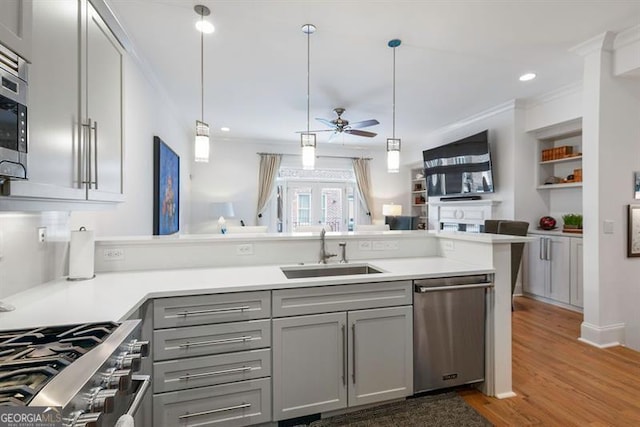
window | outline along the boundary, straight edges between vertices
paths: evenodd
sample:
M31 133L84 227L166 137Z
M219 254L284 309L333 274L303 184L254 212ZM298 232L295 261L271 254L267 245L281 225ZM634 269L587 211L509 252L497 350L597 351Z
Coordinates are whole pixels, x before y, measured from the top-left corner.
M353 226L357 221L358 205L355 200L355 178L352 170L324 170L318 169L311 171L293 168L281 168L277 184L278 204L277 231L295 231L298 226L305 225L321 225L328 231L353 231Z

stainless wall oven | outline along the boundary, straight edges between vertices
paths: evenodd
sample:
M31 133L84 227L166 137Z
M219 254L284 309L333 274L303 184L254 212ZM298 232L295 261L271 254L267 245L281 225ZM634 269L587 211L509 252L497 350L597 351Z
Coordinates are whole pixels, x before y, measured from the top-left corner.
M0 183L7 178L16 178L27 179L27 94L28 90L27 81L27 65L26 61L0 43Z

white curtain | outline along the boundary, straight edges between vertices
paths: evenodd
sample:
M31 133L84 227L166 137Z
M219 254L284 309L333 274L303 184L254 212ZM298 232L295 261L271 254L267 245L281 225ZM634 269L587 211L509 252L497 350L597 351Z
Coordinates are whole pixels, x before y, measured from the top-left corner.
M371 212L373 208L373 199L371 187L371 181L369 165L369 159L353 159L353 167L356 179L356 181L359 193L367 214L371 221L373 218Z
M282 158L282 154L260 154L259 184L258 193L256 224L259 224L262 214L266 207L274 191L276 178L279 170Z

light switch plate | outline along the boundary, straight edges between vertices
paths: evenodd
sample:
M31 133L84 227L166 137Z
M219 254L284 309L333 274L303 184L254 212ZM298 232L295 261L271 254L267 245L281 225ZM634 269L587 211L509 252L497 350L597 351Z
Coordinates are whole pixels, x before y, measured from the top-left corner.
M614 232L614 221L610 220L604 220L603 223L603 233L608 234L613 234Z
M4 243L3 238L3 233L1 229L0 232L0 259L2 259L3 255L3 247Z
M442 246L444 250L448 251L452 251L455 249L454 242L451 240L444 240Z
M252 255L253 253L253 244L248 243L250 244L240 244L236 246L236 254L239 255Z
M371 241L359 241L358 244L358 249L362 251L370 251L371 249Z
M372 250L377 251L382 251L388 248L385 241L373 241L372 244Z

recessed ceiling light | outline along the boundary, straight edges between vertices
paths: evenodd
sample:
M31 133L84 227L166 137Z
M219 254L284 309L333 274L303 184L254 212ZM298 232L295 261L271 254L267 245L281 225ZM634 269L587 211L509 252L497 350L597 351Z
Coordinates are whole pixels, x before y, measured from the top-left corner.
M202 32L203 33L208 34L212 33L216 30L215 29L214 25L210 22L205 20L199 20L201 21L197 21L195 25L197 30Z
M220 130L224 132L229 132L230 130L230 128L228 127L221 127Z
M519 77L519 80L525 82L523 81L528 81L532 80L536 78L536 74L534 73L525 73Z

